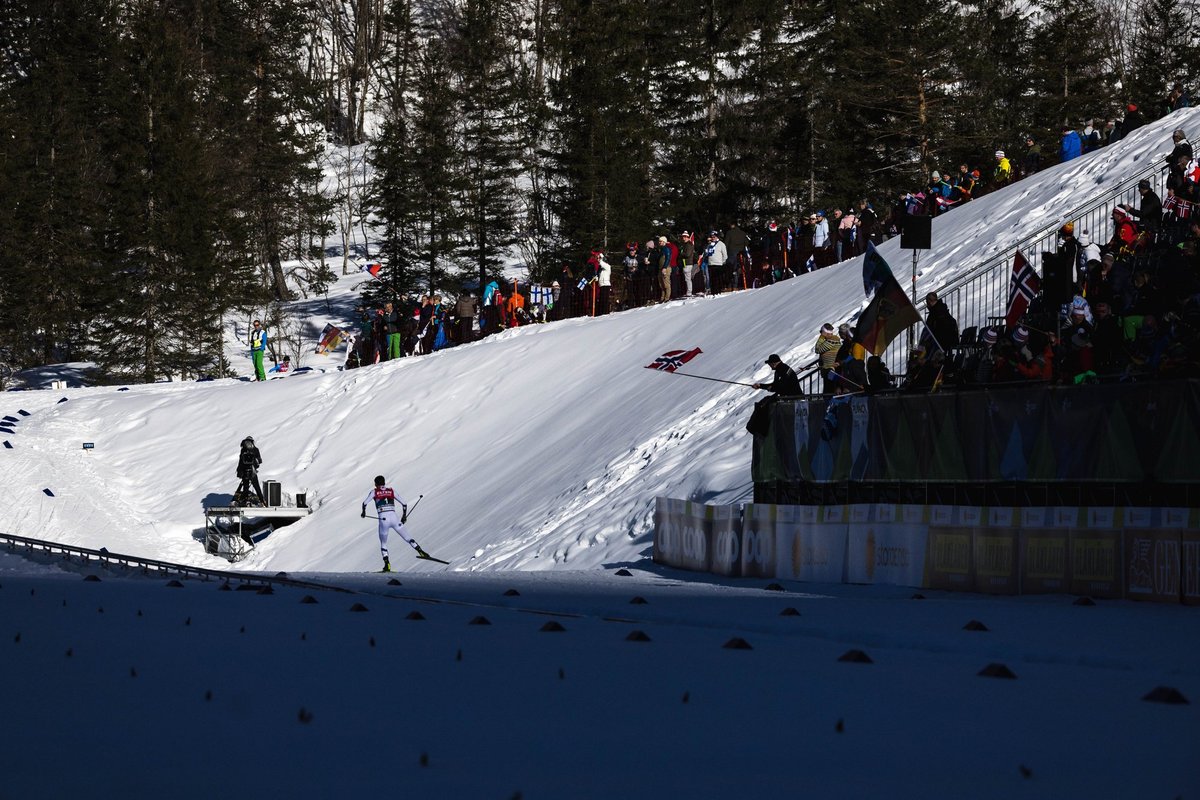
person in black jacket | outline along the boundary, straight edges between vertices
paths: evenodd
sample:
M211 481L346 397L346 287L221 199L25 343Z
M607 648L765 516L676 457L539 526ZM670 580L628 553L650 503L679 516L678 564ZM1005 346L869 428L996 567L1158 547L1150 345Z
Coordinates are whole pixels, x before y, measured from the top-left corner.
M957 347L959 343L959 327L957 322L935 292L930 291L926 297L926 304L927 312L926 327L940 349L947 352Z
M765 389L772 392L778 396L799 396L803 394L798 377L794 370L780 359L777 354L772 354L767 358L765 363L773 369L774 373L773 381L769 384L756 383L752 385L756 389Z
M1150 183L1146 178L1138 182L1138 188L1141 198L1140 209L1136 209L1129 205L1125 207L1133 217L1140 219L1141 226L1152 238L1156 236L1160 226L1163 210L1161 200L1151 187Z
M247 504L249 488L253 488L257 497L259 507L266 505L257 476L257 468L262 462L261 455L254 442L253 438L249 436L242 440L236 475L241 481L234 497L235 504L240 503Z

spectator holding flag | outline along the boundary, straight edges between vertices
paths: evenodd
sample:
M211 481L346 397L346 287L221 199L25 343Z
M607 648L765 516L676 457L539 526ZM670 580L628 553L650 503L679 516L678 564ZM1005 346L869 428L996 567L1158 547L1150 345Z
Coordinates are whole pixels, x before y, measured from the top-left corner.
M772 382L768 384L754 383L752 388L759 389L765 389L773 393L777 396L799 396L804 395L798 377L794 369L782 361L779 355L772 354L766 359L765 363L772 368L774 375Z

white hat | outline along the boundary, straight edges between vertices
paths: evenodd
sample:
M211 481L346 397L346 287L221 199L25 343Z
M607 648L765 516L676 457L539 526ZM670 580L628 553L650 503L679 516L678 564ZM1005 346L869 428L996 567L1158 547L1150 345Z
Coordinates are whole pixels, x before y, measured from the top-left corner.
M1002 150L997 150L995 153L995 157L998 158L1004 158L1006 153Z

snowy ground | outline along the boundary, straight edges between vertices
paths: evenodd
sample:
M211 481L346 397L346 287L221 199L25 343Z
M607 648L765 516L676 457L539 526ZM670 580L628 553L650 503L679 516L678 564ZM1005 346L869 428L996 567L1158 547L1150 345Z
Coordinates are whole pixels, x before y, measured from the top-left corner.
M750 499L750 438L743 427L758 391L642 369L665 350L702 348L688 371L747 383L767 377L766 354L806 363L820 323L848 319L863 303L859 260L765 289L511 331L453 350L354 371L298 375L257 386L237 380L1 393L0 532L227 570L200 542L204 503L226 501L233 490L238 441L253 434L264 456L261 477L281 480L286 493L306 491L316 513L269 536L237 570L298 573L359 590L361 595L282 589L270 596L101 573L102 582L83 582L80 572L0 554L0 684L6 687L0 797L210 795L216 790L327 797L389 788L423 797L722 797L771 791L812 797L1191 797L1200 792L1194 732L1200 691L1200 642L1196 609L1110 601L1084 608L1063 597L1002 598L932 593L916 602L904 588L787 585L783 595L756 584L664 570L650 563L653 499L657 494L729 504ZM1123 144L1050 170L938 219L918 289L931 289L1167 152L1173 127L1197 128L1200 110L1191 109L1136 132ZM372 526L359 518L360 501L380 472L412 503L411 535L452 567L420 562L393 543L401 587L386 586ZM1140 698L1161 684L1179 689L1192 705L1149 704ZM1009 665L1016 681L976 675L994 661ZM899 272L906 259L894 241L880 250ZM840 663L850 648L869 652L874 664ZM753 650L722 648L737 635ZM990 631L962 631L975 618ZM540 632L550 619L567 631ZM639 629L652 641L625 641Z
M620 578L611 571L406 574L392 587L386 575L292 575L354 588L359 594L279 588L269 597L193 580L171 589L163 578L119 578L92 567L37 566L0 554L0 682L6 687L3 797L154 796L203 797L230 790L246 796L359 797L380 791L427 798L897 797L972 798L1194 797L1200 788L1194 736L1200 699L1199 618L1191 608L1107 601L1085 608L1064 597L1001 598L932 592L923 601L898 588L786 584L786 592L766 591L760 581L723 582L651 566ZM1169 705L1140 699L1158 686L1176 687L1193 704ZM993 662L1007 665L1015 680L978 676ZM839 662L852 649L864 650L874 663ZM987 631L962 630L971 619L985 623ZM725 648L737 636L753 649ZM552 621L566 630L542 631Z

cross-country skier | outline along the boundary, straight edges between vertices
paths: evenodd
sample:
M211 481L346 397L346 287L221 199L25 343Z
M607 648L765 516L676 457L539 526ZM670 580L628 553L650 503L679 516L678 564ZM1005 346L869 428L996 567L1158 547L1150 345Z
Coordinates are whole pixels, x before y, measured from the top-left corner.
M384 476L375 476L374 487L363 500L361 516L365 518L367 503L374 502L377 511L378 533L384 565L382 572L391 572L387 542L389 529L394 531L415 550L419 557L429 558L416 541L408 537L404 526L407 520L407 504L386 484ZM402 510L400 518L396 518L395 507L398 502Z

